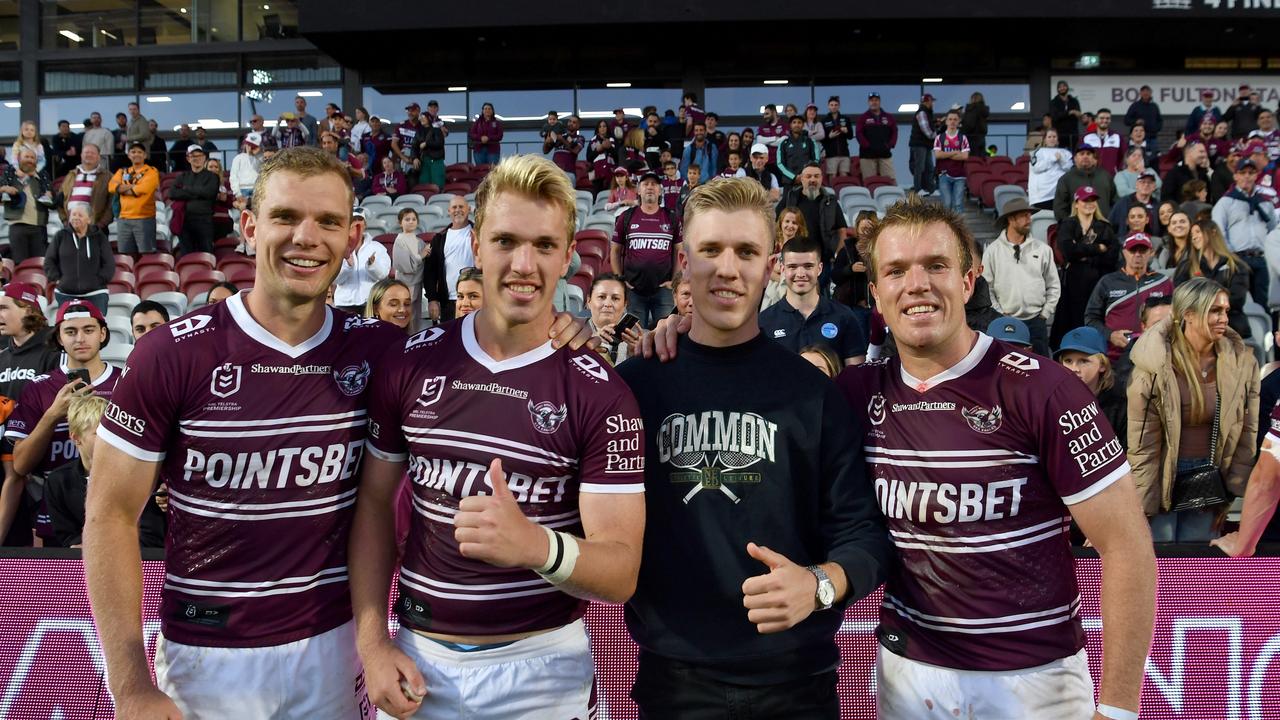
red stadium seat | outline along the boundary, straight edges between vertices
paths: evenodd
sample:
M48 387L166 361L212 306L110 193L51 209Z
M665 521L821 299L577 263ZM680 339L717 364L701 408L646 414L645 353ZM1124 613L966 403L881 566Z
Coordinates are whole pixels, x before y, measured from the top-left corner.
M455 163L445 166L446 173L467 170L471 168L471 164L463 162L465 163Z
M374 240L383 245L389 255L392 253L397 233L383 233L374 237Z
M131 272L117 268L117 271L110 282L108 282L108 288L110 293L125 293L136 294L136 276Z
M43 271L44 256L35 256L26 259L20 263L15 267L15 271L32 270L36 270Z
M896 185L896 181L892 178L885 176L868 176L863 179L863 186L874 193L875 189L879 187Z
M185 293L190 301L194 301L198 296L209 291L213 286L226 280L226 276L220 271L207 268L192 267L188 275L181 280L181 291Z
M440 192L440 187L433 183L421 183L415 185L410 189L410 193L423 195L425 198Z
M575 275L569 280L569 284L579 288L582 292L584 299L590 295L591 281L584 275L580 273Z
M251 266L247 266L243 264L234 264L234 265L222 268L222 270L225 274L226 279L241 289L246 289L253 285L256 275L256 269Z
M984 168L968 169L966 180L966 186L970 196L976 198L980 198L982 186L984 182L992 177L989 171Z
M13 281L27 283L35 286L42 295L46 295L49 284L48 280L42 269L20 268L14 272Z
M471 193L473 190L472 186L468 183L462 182L449 182L443 187L443 192L459 195L465 195Z
M179 278L176 282L180 282L180 278L175 271L167 269L162 266L154 265L140 265L135 272L136 277L139 285L152 279L166 277L168 273L172 273Z
M1058 224L1050 225L1047 231L1047 237L1046 241L1053 251L1055 262L1059 268L1065 267L1066 261L1059 247L1056 242L1056 237L1058 230Z
M159 267L170 271L174 270L175 264L175 260L171 254L158 252L144 255L135 263L135 273L141 277L144 273L144 268L151 267Z
M588 256L597 258L603 261L609 259L609 241L602 231L582 231L576 235L576 249L580 256L585 260Z
M143 277L138 283L138 294L142 299L146 299L155 293L177 291L179 287L179 278L176 272L169 271Z
M255 259L238 253L234 253L221 258L218 263L218 269L230 276L234 267L246 267L251 270L256 267Z
M987 166L994 171L1001 171L1006 168L1014 166L1012 159L1006 156L994 156L987 159Z
M117 269L127 270L125 271L133 272L135 268L135 261L131 256L127 255L115 254L114 258Z
M588 287L589 287L595 276L595 271L593 267L584 263L579 268L574 277L582 276L586 279Z
M993 208L995 204L994 193L995 188L1005 184L1004 179L999 177L990 177L982 183L980 199L981 205L985 208Z
M211 253L205 252L190 252L185 254L177 260L174 269L180 271L184 266L196 264L202 264L211 269L215 267L218 259Z

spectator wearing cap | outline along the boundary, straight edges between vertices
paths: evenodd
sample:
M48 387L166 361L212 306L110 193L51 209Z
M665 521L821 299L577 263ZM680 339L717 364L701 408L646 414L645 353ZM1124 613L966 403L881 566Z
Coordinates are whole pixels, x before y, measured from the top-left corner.
M1127 433L1128 401L1126 395L1126 384L1107 355L1106 343L1102 334L1092 327L1085 326L1074 328L1065 334L1054 354L1054 360L1076 375L1094 395L1103 414L1114 428L1122 446L1127 446Z
M959 110L953 108L945 116L945 129L934 138L932 153L937 165L939 189L945 207L957 213L962 213L966 178L965 161L970 155L969 138L960 132L961 114Z
M1258 175L1257 167L1250 159L1241 159L1237 165L1233 176L1235 185L1215 203L1212 213L1213 220L1222 231L1228 248L1243 260L1250 269L1250 292L1255 302L1264 307L1268 306L1270 275L1263 252L1267 234L1277 227L1277 209L1256 187Z
M1209 184L1212 176L1211 166L1206 147L1203 143L1193 141L1187 143L1183 150L1183 159L1171 168L1165 175L1161 195L1161 200L1171 200L1175 202L1180 202L1182 189L1185 184L1193 180L1201 180Z
M807 132L804 117L797 115L789 120L790 134L779 142L777 153L777 168L787 186L794 183L797 176L809 163L820 161L820 146ZM757 147L760 143L752 146Z
M53 204L51 184L47 173L37 171L36 154L28 148L23 148L13 160L15 164L5 166L0 177L0 201L4 205L3 216L10 226L10 251L15 265L30 257L42 257L47 248L47 232L48 210Z
M198 125L195 128L195 143L199 145L205 152L207 156L212 156L218 149L215 143L208 139L206 129Z
M1003 226L1002 233L985 248L982 258L982 275L989 285L992 306L998 313L1016 318L1027 327L1029 334L1027 343L1040 355L1049 355L1049 330L1052 326L1062 290L1052 249L1043 241L1030 236L1033 208L1024 198L1015 198L1004 204L997 222Z
M502 120L497 117L493 104L487 102L482 105L480 114L473 122L469 131L469 138L471 142L473 162L478 165L498 164L501 154L501 142L504 132ZM615 148L619 152L623 147L622 138L626 137L624 132L623 137L616 137ZM614 131L616 125L609 129ZM615 109L615 116L619 112Z
M868 96L868 109L858 118L855 130L859 148L860 169L861 177L882 176L892 178L896 177L892 161L892 152L898 141L898 130L896 122L892 115L882 110L880 93L871 91Z
M1163 118L1158 104L1154 102L1152 88L1148 85L1142 85L1139 90L1139 97L1128 108L1124 117L1125 127L1132 128L1139 125L1145 126L1149 148L1154 150L1155 139L1163 128Z
M1258 177L1255 184L1258 192L1280 209L1280 185L1277 181L1277 171L1276 164L1271 161L1265 144L1259 139L1255 139L1248 142L1243 151L1244 155L1258 169ZM1218 177L1220 173L1230 172L1231 165L1220 164L1214 170L1213 177ZM1212 197L1217 200L1231 188L1227 187L1221 189L1218 195Z
M1072 212L1072 203L1076 198L1076 191L1083 187L1089 187L1096 198L1098 209L1103 218L1108 217L1115 198L1115 191L1111 175L1098 166L1096 146L1081 143L1076 149L1074 157L1074 167L1063 174L1057 184L1054 197L1053 210L1056 220L1061 224Z
M628 310L639 319L642 327L653 328L659 320L671 314L674 304L671 283L681 248L682 236L679 216L661 207L662 191L661 179L655 172L645 172L640 181L639 204L620 213L616 219L609 260L614 274L624 279L627 286Z
M1112 114L1108 108L1100 108L1095 116L1095 129L1084 136L1083 143L1098 148L1098 165L1109 174L1114 174L1124 163L1124 157L1127 146L1127 140L1118 133L1111 130Z
M1254 130L1258 129L1258 117L1262 109L1259 100L1259 94L1247 84L1242 84L1239 88L1236 98L1223 114L1221 119L1230 125L1232 138L1237 139L1245 138Z
M381 158L390 155L394 155L392 147L392 137L386 126L378 116L371 116L369 120L370 130L363 143L363 151L367 155L370 166L375 167L381 167Z
M1143 231L1149 235L1163 235L1164 229L1160 226L1157 211L1157 199L1155 195L1158 177L1154 170L1147 168L1137 175L1134 193L1118 198L1109 215L1109 221L1114 228L1126 227L1126 218L1133 207L1142 207L1148 212L1148 222L1146 227Z
M816 104L808 103L803 114L805 131L812 140L819 145L819 150L821 153L822 143L825 139L825 127L822 120L818 115L818 108Z
M933 151L935 139L937 135L937 123L933 110L934 97L930 94L924 94L913 117L912 128L909 140L909 163L916 192L928 195L937 191L937 184Z
M762 113L762 121L756 131L756 140L769 148L770 161L781 165L781 161L777 153L777 149L781 143L788 135L790 131L789 122L780 116L775 105L771 103L764 106Z
M1100 211L1097 192L1091 186L1083 186L1074 192L1069 216L1058 224L1057 243L1066 264L1063 273L1061 300L1056 311L1052 337L1056 342L1066 331L1084 324L1084 312L1095 287L1101 277L1115 270L1120 251L1114 230Z
M60 304L76 298L93 303L104 315L107 311L109 293L107 287L115 272L114 256L105 232L90 222L88 206L82 203L72 203L69 212L68 224L55 233L44 258L44 271L50 283L57 283L53 297Z
M365 210L358 207L353 210L353 222L357 227L362 239L354 252L344 258L335 281L334 303L338 308L359 316L363 313L374 284L390 275L391 269L391 258L385 247L374 239L373 234L366 231Z
M307 99L298 94L294 99L295 109L295 114L300 126L304 128L306 133L307 142L314 145L319 143L319 127L318 120L307 111Z
M434 184L438 187L443 187L446 181L445 170L445 142L449 132L447 125L440 115L438 102L433 99L428 102L426 113L419 118L422 132L417 151L421 161L421 170L417 181L426 184Z
M1200 126L1205 116L1211 116L1215 122L1222 117L1222 113L1214 103L1214 92L1209 89L1205 89L1200 92L1201 104L1194 108L1188 116L1184 124L1184 134L1189 135L1194 133Z
M1056 85L1056 94L1049 103L1049 113L1054 127L1058 132L1059 139L1061 146L1071 148L1078 144L1080 128L1080 120L1083 114L1078 99L1069 94L1069 83L1060 80Z
M306 126L301 123L297 115L292 112L282 112L272 132L279 148L284 149L306 145L310 139Z
M416 101L405 106L406 120L399 124L391 136L391 152L397 159L400 171L407 175L418 176L421 168L421 161L418 155L418 150L422 142L423 128L420 121L421 107ZM375 167L382 167L380 162Z
M1172 296L1173 284L1169 277L1161 273L1151 271L1149 265L1153 255L1153 243L1146 233L1133 233L1124 240L1122 253L1123 267L1100 278L1094 289L1085 312L1085 322L1106 337L1108 342L1108 356L1113 362L1121 356L1131 339L1141 333L1139 312L1148 296Z
M183 252L212 252L214 239L213 222L213 206L221 186L221 177L207 170L207 155L201 146L194 144L188 147L187 156L191 169L180 174L168 190L167 195L170 200L184 202L183 218L180 233Z
M230 170L230 183L233 193L240 198L248 198L252 196L253 190L262 165L262 135L256 132L251 132L246 135L243 145L243 151L233 158Z
M851 173L849 141L857 122L840 112L841 107L839 96L831 95L827 102L828 113L821 118L824 136L822 142L825 159L825 172L828 177L847 175Z
M820 277L825 276L822 259L823 248L814 238L798 236L783 244L779 258L785 295L760 313L759 323L762 334L797 354L804 348L817 345L831 349L844 365L859 364L865 359L867 344L855 315L849 307L823 296L820 290Z
M781 197L783 190L783 185L777 173L768 160L768 148L760 143L755 143L750 150L750 162L746 170L746 176L757 180L769 194L770 201L776 203Z
M987 327L985 331L993 339L1012 344L1040 354L1045 354L1033 348L1030 332L1026 324L1020 319L1010 316L1002 316L993 320Z
M156 195L159 185L159 174L156 169L146 164L147 150L141 143L134 143L128 150L130 166L116 171L108 185L108 191L118 196L120 209L117 221L117 246L120 252L137 256L156 252Z
M718 167L718 149L708 136L705 121L698 121L693 124L693 140L685 144L680 164L680 174L688 182L688 169L691 164L697 164L703 173L710 175L714 174Z
M1116 193L1119 198L1134 194L1137 190L1138 177L1149 171L1155 182L1155 192L1159 192L1162 182L1158 174L1148 168L1146 160L1146 154L1142 147L1130 145L1126 157L1125 169L1117 172L1113 178Z
M56 198L61 218L65 224L67 220L67 210L73 203L80 203L88 206L91 223L105 231L113 219L108 185L111 174L101 162L97 145L89 144L82 147L80 164L71 169L64 178Z
M15 281L7 284L0 291L0 375L0 397L10 402L0 401L0 423L6 417L27 383L57 365L61 351L50 346L49 340L52 333L40 304L40 292L34 285ZM4 458L6 465L10 458ZM0 542L4 546L10 543Z

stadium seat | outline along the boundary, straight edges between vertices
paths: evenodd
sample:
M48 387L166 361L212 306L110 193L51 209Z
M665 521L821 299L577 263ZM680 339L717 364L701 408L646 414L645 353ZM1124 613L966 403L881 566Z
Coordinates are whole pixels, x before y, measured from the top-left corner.
M1007 202L1020 197L1025 199L1027 196L1026 192L1021 186L1014 184L1002 184L996 186L993 192L994 208L998 214Z
M237 253L221 258L218 262L218 269L225 273L229 273L231 267L236 266L245 266L251 269L257 266L254 258Z
M388 232L374 236L374 240L383 245L389 255L392 253L397 233Z
M992 177L990 172L983 168L975 170L969 170L966 177L966 187L970 196L977 199L981 196L982 186L984 182Z
M122 366L126 362L132 351L134 346L131 342L117 342L114 333L111 340L106 347L101 348L100 355L101 359L116 366Z
M858 214L868 210L874 212L879 216L882 215L880 206L874 200L869 197L855 196L850 196L841 202L841 208L845 212L848 226L852 227L855 223Z
M176 318L186 313L188 302L188 298L183 292L177 291L171 291L169 292L158 292L151 295L148 299L164 305L169 312L171 318Z
M447 182L445 186L442 189L443 193L460 195L464 196L472 192L472 187L470 183L460 182Z
M15 267L15 272L18 272L26 270L36 270L43 271L44 263L44 256L34 256L24 260Z
M585 275L580 272L569 279L569 284L579 289L585 298L590 293L591 280Z
M117 343L126 344L133 344L131 317L122 315L109 314L106 318L107 325L111 335L109 344L113 345Z
M870 176L863 179L863 185L874 193L875 189L884 186L896 186L896 181L892 178L885 176Z
M906 198L906 191L902 188L896 185L883 185L875 188L872 192L872 198L878 201L882 198L887 197L892 197L900 200Z
M179 278L176 272L170 271L154 271L140 277L137 284L139 296L144 299L149 299L153 294L178 291L179 285Z
M117 270L113 277L108 283L108 289L110 293L133 293L136 289L136 277L133 273L126 270L121 270L117 265Z
M144 255L136 262L134 273L140 277L145 273L145 268L154 266L172 271L175 266L175 262L174 258L171 254L158 252Z
M577 235L576 249L585 262L588 256L607 262L609 258L609 241L607 237L602 237L603 233L599 231L585 231Z
M410 188L410 192L415 193L427 198L440 192L440 187L433 183L420 183Z
M426 197L415 193L407 193L397 197L392 204L395 207L407 205L415 206L426 204Z
M868 198L872 197L871 191L860 185L843 185L838 188L837 194L838 200L843 201L845 197L856 196Z
M47 278L42 269L38 270L27 268L15 270L13 278L14 281L27 283L34 286L42 296L47 294L49 284Z
M118 310L126 316L131 312L133 307L137 305L142 299L132 292L116 292L113 290L109 296L108 303L108 312L111 313Z
M253 285L256 275L256 268L239 263L222 268L227 281L232 283L242 290Z
M994 194L996 188L1005 185L1002 178L988 176L984 181L981 187L980 202L983 208L995 208L995 199Z
M1047 238L1049 234L1050 228L1054 226L1055 220L1052 211L1044 210L1040 210L1033 215L1030 232L1032 237L1047 242Z
M585 306L585 295L582 289L577 285L570 283L566 290L569 297L568 305L564 308L564 311L574 314L580 313Z
M1008 156L995 156L987 159L986 166L994 173L1002 172L1013 167L1013 161Z
M382 207L391 207L392 201L390 197L386 195L369 195L360 202L361 207L366 209Z
M208 252L190 252L183 255L176 263L174 269L179 272L185 267L196 265L202 265L210 269L216 267L217 261L216 256Z
M117 269L126 271L133 272L135 268L135 261L131 256L127 255L116 254L114 257L114 261Z
M181 277L181 289L188 299L188 309L192 308L191 301L195 296L206 294L214 285L226 281L226 276L222 271L197 267L188 271L186 275Z

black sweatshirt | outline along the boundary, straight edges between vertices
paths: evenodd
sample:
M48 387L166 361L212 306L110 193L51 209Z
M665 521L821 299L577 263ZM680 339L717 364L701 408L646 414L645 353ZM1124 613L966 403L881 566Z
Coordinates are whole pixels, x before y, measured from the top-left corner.
M184 212L188 215L211 217L213 212L213 205L216 200L220 187L220 176L205 169L200 172L184 171L169 189L167 195L172 200L184 200L186 204Z
M766 546L802 566L839 562L850 582L846 604L871 593L883 580L892 550L864 465L853 415L834 385L804 359L760 335L744 344L725 348L702 346L682 336L676 359L667 363L635 357L617 368L636 396L646 428L646 527L638 588L625 610L627 627L644 652L696 665L723 681L746 684L787 682L836 668L840 658L834 637L842 621L844 604L813 614L788 631L762 636L747 618L741 587L745 580L769 571L745 551L748 541Z

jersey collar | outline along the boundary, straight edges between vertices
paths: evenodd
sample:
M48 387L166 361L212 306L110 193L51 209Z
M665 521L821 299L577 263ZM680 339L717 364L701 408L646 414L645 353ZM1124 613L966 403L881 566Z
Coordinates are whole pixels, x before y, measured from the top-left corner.
M94 387L98 387L110 379L114 372L114 366L109 362L104 361L104 371L96 378L91 380L90 386ZM65 376L72 370L69 366L67 356L65 352L60 355L59 369Z
M531 365L552 355L555 351L550 340L533 349L516 356L500 361L492 359L480 346L475 334L474 319L477 313L470 313L463 319L461 335L464 348L471 358L490 372L495 374Z
M984 333L978 331L977 340L969 353L956 364L930 378L923 380L916 378L906 371L904 367L899 360L900 377L903 383L907 386L922 393L950 380L958 379L974 368L982 359L993 342L992 338Z
M333 310L325 307L325 316L322 326L316 334L296 346L291 346L270 333L253 318L244 305L244 292L239 292L224 301L233 320L245 334L258 343L289 357L295 359L317 347L327 339L333 326Z

